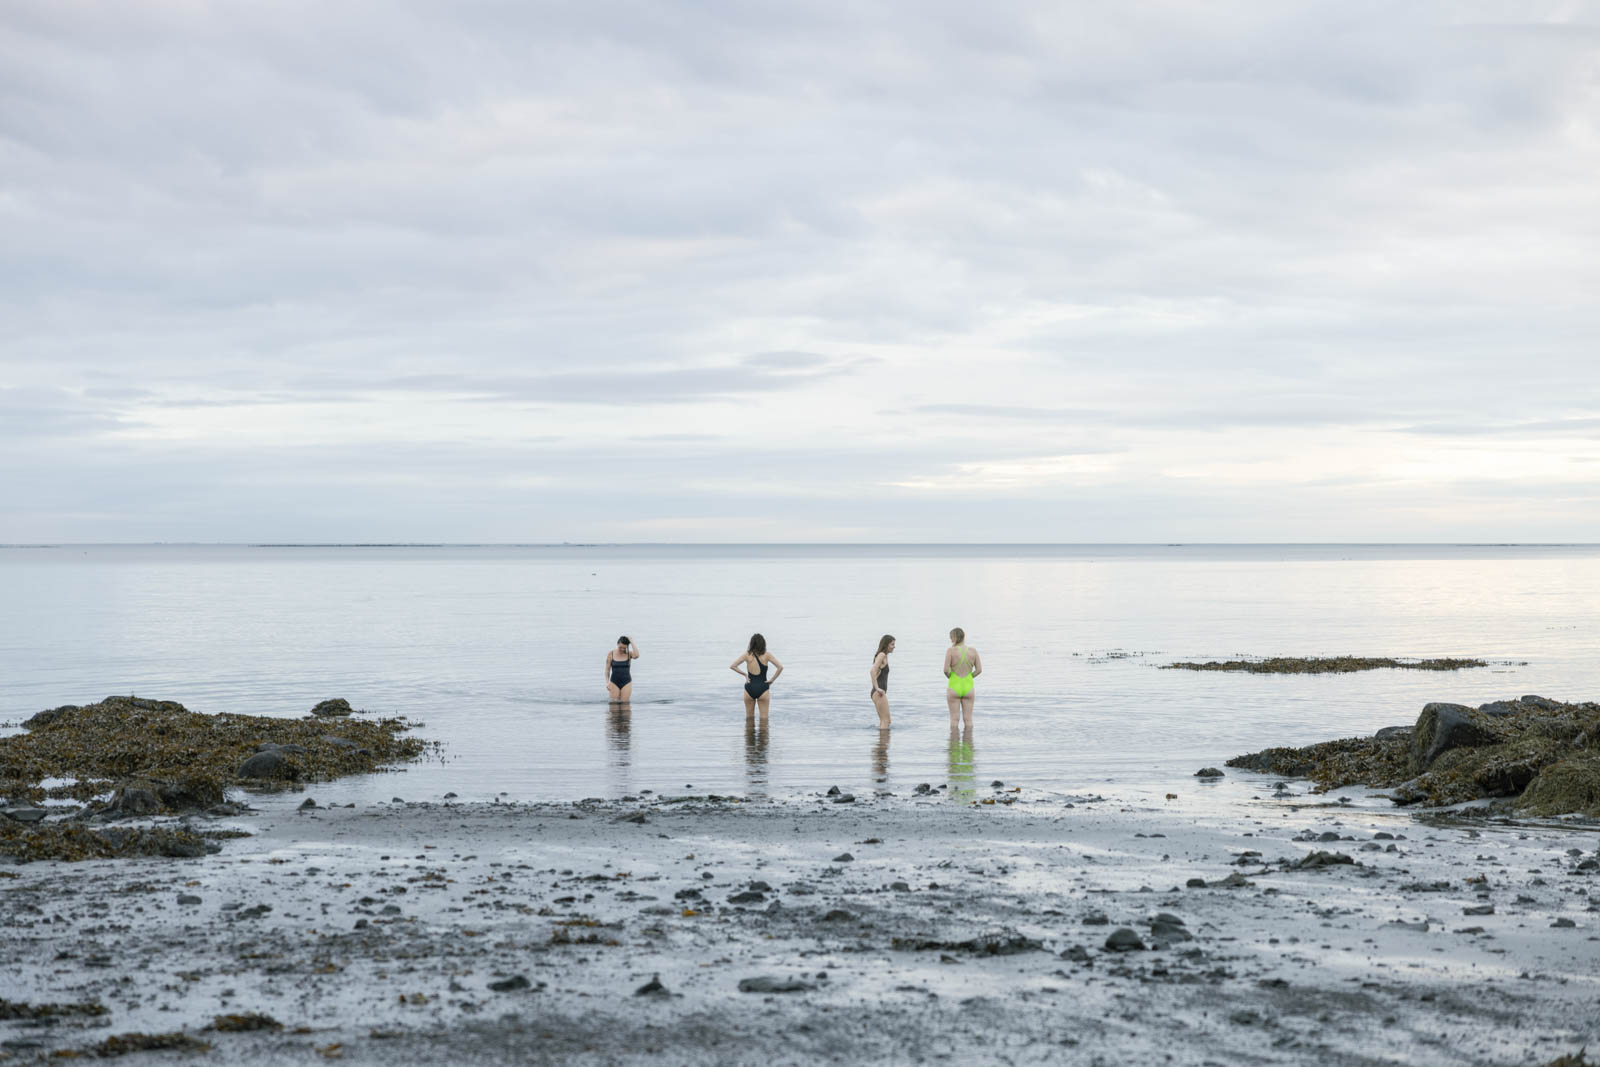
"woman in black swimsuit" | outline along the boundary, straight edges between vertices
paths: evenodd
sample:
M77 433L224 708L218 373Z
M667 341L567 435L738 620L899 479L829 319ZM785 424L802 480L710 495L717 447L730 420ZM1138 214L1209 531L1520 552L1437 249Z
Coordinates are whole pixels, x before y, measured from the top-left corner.
M869 678L871 685L869 695L877 712L880 730L890 729L890 711L887 695L887 683L889 671L888 656L895 648L895 637L886 634L881 639L869 671Z
M775 682L784 669L776 657L767 652L765 638L757 632L750 639L746 652L737 657L730 666L731 670L746 677L744 688L744 700L748 716L759 706L761 716L765 718L769 711L771 682ZM776 667L770 679L767 675L768 666Z
M618 704L628 703L631 697L631 661L639 656L639 651L626 635L618 637L616 648L608 652L605 659L606 687L611 702Z

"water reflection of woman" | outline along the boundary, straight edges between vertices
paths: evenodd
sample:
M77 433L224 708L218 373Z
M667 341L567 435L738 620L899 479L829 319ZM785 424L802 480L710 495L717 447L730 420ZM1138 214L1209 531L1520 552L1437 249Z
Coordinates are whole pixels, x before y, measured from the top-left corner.
M769 719L765 715L758 719L752 710L745 719L745 754L748 788L754 792L764 792L767 781L767 754L770 735Z
M964 729L952 727L949 737L949 763L950 797L970 801L975 795L975 755L972 730L970 726Z
M891 735L891 730L884 728L878 731L877 738L872 748L872 772L876 783L883 784L887 782L889 765L889 743Z
M609 707L606 722L606 739L608 764L617 777L612 787L622 794L631 791L631 709L627 703L614 703Z

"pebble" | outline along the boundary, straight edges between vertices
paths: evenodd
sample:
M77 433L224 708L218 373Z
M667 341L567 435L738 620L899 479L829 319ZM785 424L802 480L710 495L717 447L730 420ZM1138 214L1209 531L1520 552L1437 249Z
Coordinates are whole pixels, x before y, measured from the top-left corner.
M505 979L488 983L487 988L496 992L511 992L530 988L531 984L527 978L521 975L515 975Z
M839 863L852 862L855 858L850 852L844 852L833 858L832 862Z
M189 894L179 894L177 897L177 904L187 906L198 905L202 903L202 898L197 895Z
M1112 932L1107 938L1104 944L1105 949L1116 952L1137 951L1143 950L1147 947L1136 932L1130 928L1122 927Z

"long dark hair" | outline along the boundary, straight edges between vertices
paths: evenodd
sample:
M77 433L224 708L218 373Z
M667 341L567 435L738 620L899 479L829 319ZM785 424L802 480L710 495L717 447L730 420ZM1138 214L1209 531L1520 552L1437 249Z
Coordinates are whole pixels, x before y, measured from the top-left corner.
M889 645L893 643L895 639L893 635L885 634L880 640L877 650L877 654L887 653Z
M762 634L756 632L750 638L747 650L747 654L762 655L766 653L766 641Z

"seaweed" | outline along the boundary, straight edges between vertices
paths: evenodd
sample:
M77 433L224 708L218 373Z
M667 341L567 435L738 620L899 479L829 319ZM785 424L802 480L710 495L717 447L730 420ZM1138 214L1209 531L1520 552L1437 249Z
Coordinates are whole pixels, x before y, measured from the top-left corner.
M1438 671L1448 671L1487 666L1487 661L1470 658L1444 658L1413 660L1379 657L1336 656L1332 657L1273 657L1260 659L1196 662L1179 662L1163 665L1160 669L1179 669L1197 671L1217 671L1265 674L1302 674L1347 673L1379 669L1404 669Z
M38 714L23 724L28 732L0 738L0 795L35 804L47 795L87 800L114 788L133 805L150 806L144 795L129 796L131 791L152 795L159 810L182 810L207 807L222 800L224 787L239 782L238 770L244 761L262 750L277 750L298 780L323 780L381 770L385 764L420 758L427 746L421 739L400 736L412 727L405 719L284 718L235 714L208 715L189 711L180 703L114 695L95 705L62 707ZM41 783L50 778L76 780L44 791Z

